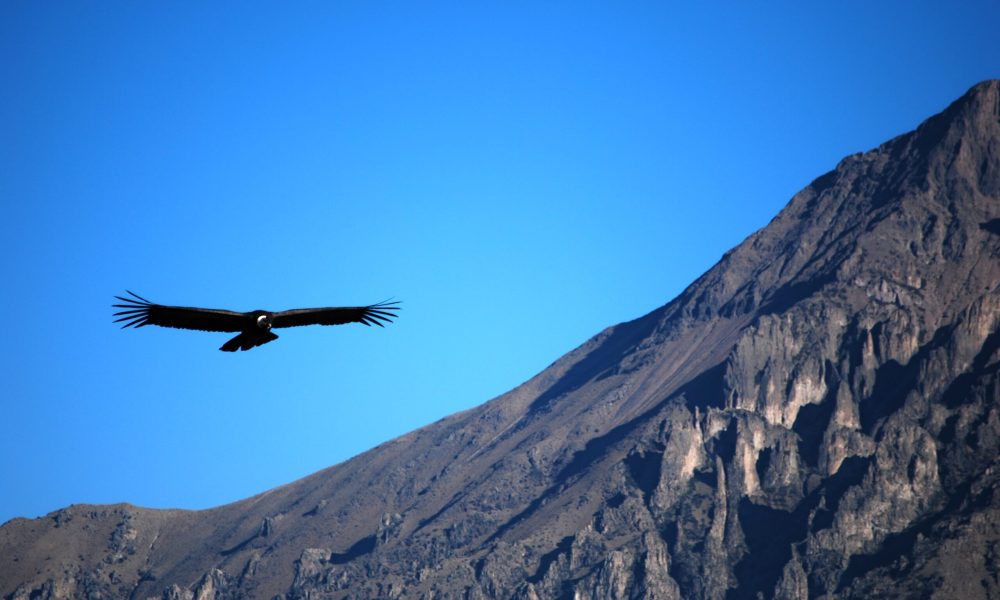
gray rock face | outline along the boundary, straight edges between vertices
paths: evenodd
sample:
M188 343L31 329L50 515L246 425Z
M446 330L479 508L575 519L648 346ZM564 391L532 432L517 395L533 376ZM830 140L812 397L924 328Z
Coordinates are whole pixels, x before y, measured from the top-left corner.
M768 226L751 236L671 303L639 319L607 329L507 395L403 436L340 465L244 501L207 511L156 511L127 506L73 506L36 520L16 519L0 527L0 598L33 598L484 598L859 598L886 597L1000 598L1000 108L1000 81L983 82L913 132L844 161L800 192Z

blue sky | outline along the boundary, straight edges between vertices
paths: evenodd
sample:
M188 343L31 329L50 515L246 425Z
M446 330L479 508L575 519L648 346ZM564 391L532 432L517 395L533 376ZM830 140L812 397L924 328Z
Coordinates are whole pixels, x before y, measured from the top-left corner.
M792 3L426 3L406 2L229 3L163 2L102 3L13 1L0 4L0 248L3 256L0 442L0 522L15 516L35 517L71 503L129 502L150 507L204 508L240 499L345 460L377 444L508 391L605 327L643 314L669 301L725 252L774 216L793 194L843 158L909 130L983 79L1000 77L999 3ZM373 303L391 296L404 301L399 321L384 330L353 326L284 330L274 344L236 355L217 351L227 335L162 329L120 330L111 323L111 298L128 288L160 303L252 310Z

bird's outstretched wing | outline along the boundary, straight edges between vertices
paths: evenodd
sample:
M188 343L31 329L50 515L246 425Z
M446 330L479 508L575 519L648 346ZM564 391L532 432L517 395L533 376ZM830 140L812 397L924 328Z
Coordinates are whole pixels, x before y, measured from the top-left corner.
M273 313L272 328L278 328L311 325L337 325L355 322L383 327L383 323L390 323L397 316L396 311L401 310L398 306L399 302L386 302L358 307L336 307L295 309Z
M130 291L126 292L134 298L114 296L125 304L113 304L112 307L124 309L113 314L118 318L113 322L124 322L123 327L141 327L147 325L155 325L166 327L207 331L237 332L245 329L253 319L246 314L228 310L188 307L166 306L153 303Z

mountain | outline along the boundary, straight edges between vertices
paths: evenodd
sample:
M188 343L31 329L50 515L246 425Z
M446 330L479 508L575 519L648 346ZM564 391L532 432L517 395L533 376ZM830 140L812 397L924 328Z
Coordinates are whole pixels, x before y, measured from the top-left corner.
M35 520L15 519L0 527L0 597L7 598L397 598L742 598L881 597L1000 598L1000 81L983 82L915 130L866 153L852 155L797 194L773 221L728 253L679 297L644 317L606 329L510 393L383 444L347 462L240 502L205 511L151 510L128 505L72 506Z

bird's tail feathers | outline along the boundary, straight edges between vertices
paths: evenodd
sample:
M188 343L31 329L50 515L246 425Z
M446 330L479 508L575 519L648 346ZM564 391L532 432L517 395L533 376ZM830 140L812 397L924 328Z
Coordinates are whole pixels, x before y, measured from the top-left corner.
M232 352L239 350L245 351L258 346L265 344L278 338L279 337L270 330L259 332L242 332L225 343L220 349L221 351Z

